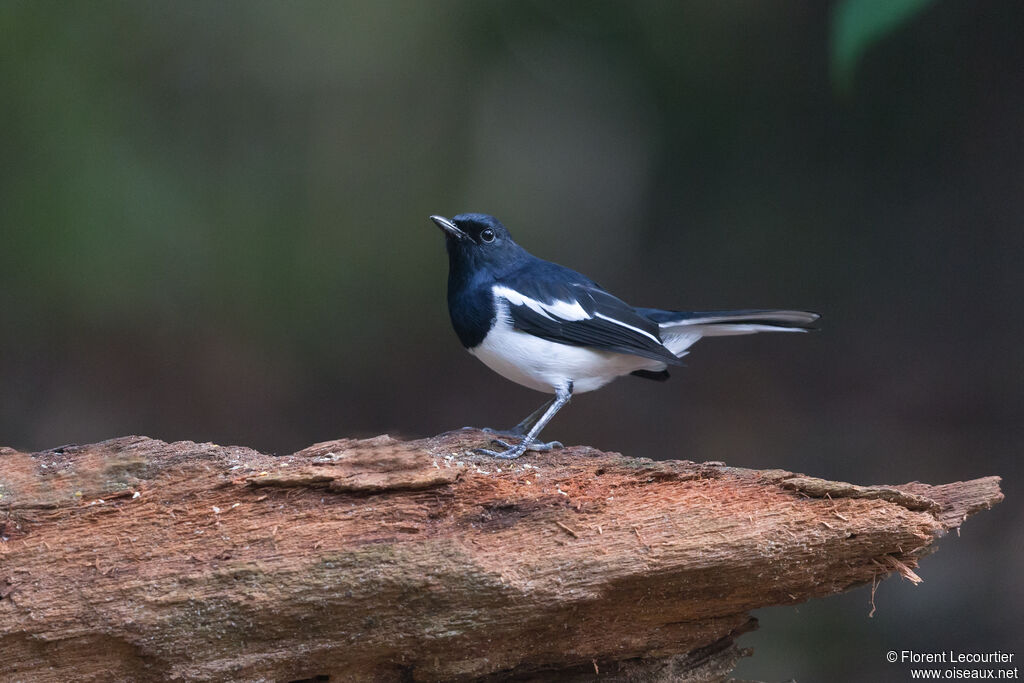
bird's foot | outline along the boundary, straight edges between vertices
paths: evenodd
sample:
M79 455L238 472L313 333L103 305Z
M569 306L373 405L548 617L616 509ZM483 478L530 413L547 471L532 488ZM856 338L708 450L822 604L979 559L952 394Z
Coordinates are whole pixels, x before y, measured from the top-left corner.
M556 448L564 448L563 444L557 441L545 442L532 441L524 439L518 445L513 445L501 439L494 439L492 442L506 449L503 451L497 451L481 448L474 449L474 452L502 459L515 459L519 457L527 451L542 452L546 452Z
M526 448L526 450L540 453L543 452L547 452L557 448L558 449L564 448L564 446L561 442L557 441L544 442L532 441Z

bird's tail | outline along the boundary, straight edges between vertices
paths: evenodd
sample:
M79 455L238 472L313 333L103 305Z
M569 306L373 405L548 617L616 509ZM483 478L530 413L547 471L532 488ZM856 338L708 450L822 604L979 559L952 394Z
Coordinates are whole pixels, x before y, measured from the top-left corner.
M762 332L807 332L820 316L812 312L789 310L763 310L759 309L723 311L680 312L651 309L636 309L642 314L659 324L662 339L666 347L678 356L686 355L686 349L703 337L741 335Z

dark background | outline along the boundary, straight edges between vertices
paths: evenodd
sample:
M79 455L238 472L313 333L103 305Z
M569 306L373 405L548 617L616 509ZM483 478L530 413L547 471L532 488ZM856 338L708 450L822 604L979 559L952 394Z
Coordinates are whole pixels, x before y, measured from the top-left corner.
M629 378L576 399L544 435L635 455L728 461L732 465L782 468L861 483L939 482L1002 474L1008 502L970 522L920 567L921 587L890 578L879 587L872 619L867 589L807 605L761 611L762 630L742 639L758 651L737 673L766 680L909 680L907 667L884 662L886 650L1016 651L1022 657L1024 540L1018 459L1024 431L1024 229L1024 5L1014 0L891 0L915 10L871 25L879 2L408 2L311 3L2 3L0 19L0 443L29 451L129 434L243 445L285 454L317 441L356 435L426 436L466 424L506 426L519 421L545 398L495 376L462 350L449 326L444 297L447 265L441 236L428 214L495 213L532 252L582 271L632 303L670 308L793 307L823 312L820 332L812 335L764 335L701 342L665 385Z

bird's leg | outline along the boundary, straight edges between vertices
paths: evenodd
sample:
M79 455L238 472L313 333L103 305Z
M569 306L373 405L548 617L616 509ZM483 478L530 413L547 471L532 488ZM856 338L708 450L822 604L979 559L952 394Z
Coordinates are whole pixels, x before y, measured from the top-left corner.
M503 430L486 427L479 428L473 427L463 427L462 430L475 430L506 437L521 437L527 434L529 430L540 418L557 399L554 396L516 425L508 429Z
M546 451L561 444L557 442L543 443L535 443L536 437L557 412L569 402L572 395L573 385L570 381L567 386L558 390L554 399L543 406L544 412L534 423L518 445L514 446L501 440L494 440L495 443L507 449L501 452L485 449L475 449L476 452L504 459L514 459L519 457L528 450L540 452ZM528 422L535 416L531 415L523 423Z
M530 429L540 420L547 411L557 400L557 396L554 396L525 418L516 425L505 432L504 433L514 436L524 436L529 433Z

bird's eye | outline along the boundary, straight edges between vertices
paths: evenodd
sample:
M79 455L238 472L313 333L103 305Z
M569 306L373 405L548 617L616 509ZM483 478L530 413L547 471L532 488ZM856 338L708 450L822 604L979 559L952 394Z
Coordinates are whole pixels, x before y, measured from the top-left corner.
M480 234L482 241L488 243L493 242L495 238L495 234L493 230L489 228L485 228Z

